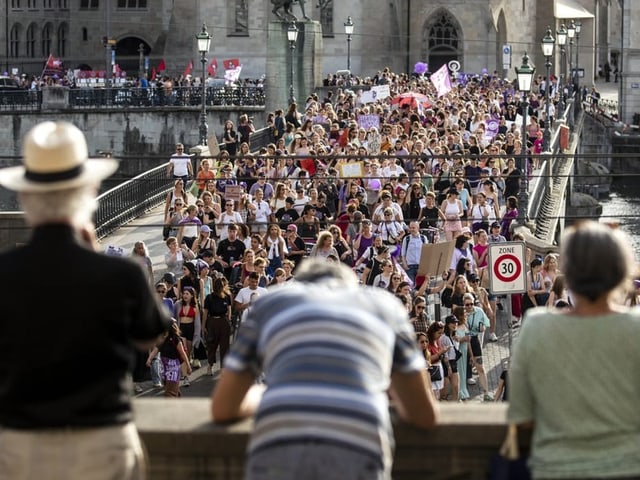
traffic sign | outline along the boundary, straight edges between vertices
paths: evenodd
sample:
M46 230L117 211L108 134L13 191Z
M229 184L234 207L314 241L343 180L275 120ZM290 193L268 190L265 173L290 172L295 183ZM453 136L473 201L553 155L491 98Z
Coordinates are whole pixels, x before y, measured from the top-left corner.
M503 294L522 293L526 292L525 248L524 242L503 242L489 244L488 261L490 285L490 290L492 294Z

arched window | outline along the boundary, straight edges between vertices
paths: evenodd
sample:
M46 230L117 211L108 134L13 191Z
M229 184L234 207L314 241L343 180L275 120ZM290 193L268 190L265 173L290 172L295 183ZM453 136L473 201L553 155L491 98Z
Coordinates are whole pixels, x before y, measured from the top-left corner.
M31 58L35 57L36 30L36 24L32 24L27 28L26 41L26 56Z
M249 34L249 11L248 0L235 0L234 23L234 27L233 34L243 36L243 35L248 36Z
M462 41L459 24L456 20L448 11L442 9L435 12L425 23L425 27L423 31L422 58L428 58L429 72L435 72L443 65L453 60L456 60L462 63Z
M58 28L57 37L57 54L61 57L66 56L66 46L68 34L68 27L66 23L62 23Z
M440 15L433 24L429 32L429 48L431 49L437 47L446 46L456 50L458 49L458 34L456 29L449 14L445 12Z
M41 45L41 55L47 56L52 53L51 48L51 42L52 28L50 23L46 23L42 30Z
M19 57L20 47L20 33L21 29L20 25L15 25L11 28L10 35L10 57Z

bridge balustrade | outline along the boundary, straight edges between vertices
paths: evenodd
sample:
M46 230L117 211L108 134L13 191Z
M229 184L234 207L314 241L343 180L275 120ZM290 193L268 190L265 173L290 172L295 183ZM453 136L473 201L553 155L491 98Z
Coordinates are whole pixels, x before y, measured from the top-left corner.
M0 91L0 112L21 113L37 113L41 111L42 101L42 92L38 90L28 90L18 89L14 91Z

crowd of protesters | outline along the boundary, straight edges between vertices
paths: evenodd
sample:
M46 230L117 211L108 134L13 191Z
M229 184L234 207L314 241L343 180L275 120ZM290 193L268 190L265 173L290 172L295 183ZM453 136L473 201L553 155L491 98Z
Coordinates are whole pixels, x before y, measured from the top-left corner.
M512 84L492 75L476 75L453 85L451 92L439 97L427 77L395 74L386 69L364 83L390 86L390 96L374 103L362 103L362 90L337 87L323 99L312 93L301 105L294 103L267 116L274 142L256 151L250 143L254 128L248 115L241 116L237 125L228 119L220 139L223 148L220 154L200 161L193 169L182 144L177 145L167 171L175 183L165 202L165 226L162 233L167 246L166 259L167 274L157 287L182 300L182 292L169 289L175 285L187 285L199 312L211 312L211 298L224 298L225 308L215 308L217 317L224 319L224 328L206 328L211 319L183 320L196 327L187 329L187 354L194 355L193 346L202 343L208 345L208 374L216 361L223 361L230 333L254 299L275 285L294 279L296 268L309 256L347 264L359 275L361 283L389 290L401 300L416 331L429 335L429 328L436 320L428 307L435 295L442 295L445 312L460 320L467 315L466 331L458 323L460 338L453 336L456 347L469 342L469 372L476 372L486 401L491 399L481 361L485 327L488 341L496 341L496 313L501 300L488 291L487 243L513 240L511 224L518 216L518 191L538 165L534 152L544 129L550 127L544 116L544 79L539 78L529 100L524 140L517 119L523 116L523 97ZM455 242L454 256L447 272L430 276L420 271L422 245L444 241ZM430 101L400 104L393 99L405 92L424 94ZM452 393L449 381L437 398L465 399L466 387ZM214 293L209 283L211 279L225 283ZM528 166L524 173L518 168L523 158ZM516 304L513 313L517 320L521 314Z

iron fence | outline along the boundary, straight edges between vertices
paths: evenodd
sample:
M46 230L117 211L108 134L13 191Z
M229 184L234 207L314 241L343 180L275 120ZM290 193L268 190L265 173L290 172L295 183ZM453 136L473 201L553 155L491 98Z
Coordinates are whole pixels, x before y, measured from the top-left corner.
M192 86L188 87L173 87L169 89L162 87L150 87L146 88L134 87L94 88L75 88L69 90L69 104L71 108L79 108L83 109L92 108L119 107L199 107L202 103L202 91L200 87ZM253 86L220 86L218 87L206 87L205 92L206 97L205 102L207 106L265 106L265 93L263 87Z
M42 91L17 89L18 90L6 90L0 91L0 112L7 113L23 113L27 112L36 113L41 111L42 99Z

